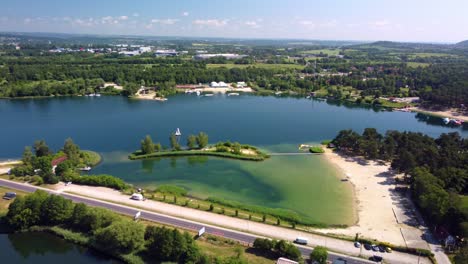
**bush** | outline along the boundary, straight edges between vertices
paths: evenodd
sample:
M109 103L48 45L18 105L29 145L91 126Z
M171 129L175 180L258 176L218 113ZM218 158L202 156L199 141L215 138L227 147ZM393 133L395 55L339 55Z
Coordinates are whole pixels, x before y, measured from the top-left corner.
M310 255L310 259L313 261L315 261L319 264L326 264L328 256L328 253L326 248L321 246L316 246L313 250Z
M253 247L257 249L264 250L268 250L268 251L273 249L275 245L274 246L274 241L270 240L271 239L256 238L253 244Z
M308 150L312 153L323 153L325 152L321 146L314 146L316 147L312 147Z
M122 179L109 175L101 174L103 175L87 175L83 176L77 175L72 175L68 177L67 176L67 180L71 181L74 183L84 185L95 186L99 186L112 188L118 190L123 190L129 188L129 185L125 183Z
M97 230L93 238L92 239L92 243L97 247L107 252L122 254L126 254L142 248L144 244L145 229L143 225L126 220L121 220L113 223L108 227Z

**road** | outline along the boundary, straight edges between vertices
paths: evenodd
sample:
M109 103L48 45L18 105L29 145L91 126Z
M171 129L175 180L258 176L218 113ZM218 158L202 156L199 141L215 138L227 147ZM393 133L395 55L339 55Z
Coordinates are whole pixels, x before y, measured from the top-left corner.
M153 212L137 209L131 207L90 198L56 191L32 185L0 179L0 186L2 186L27 192L33 192L37 190L43 190L49 193L59 195L78 203L84 203L91 206L106 208L115 212L126 215L133 216L140 210L141 214L140 218L146 220L185 229L197 231L203 227L206 229L206 233L238 241L245 244L252 244L256 238L261 237L255 235L200 223L180 218L165 215ZM375 263L370 261L354 257L344 255L332 252L329 252L329 259L332 261L338 259L346 260L346 264L356 264ZM309 256L313 248L302 246L298 246L299 249L304 256Z

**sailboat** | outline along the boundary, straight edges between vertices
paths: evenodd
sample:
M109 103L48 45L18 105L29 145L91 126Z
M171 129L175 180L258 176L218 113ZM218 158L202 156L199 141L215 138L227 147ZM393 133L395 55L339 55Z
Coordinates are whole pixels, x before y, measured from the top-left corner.
M181 136L181 133L179 128L177 128L175 134L177 136Z
M446 124L448 124L450 121L450 119L448 118L443 118L443 122Z
M197 90L196 92L197 96L200 96L201 92L200 94L200 91Z

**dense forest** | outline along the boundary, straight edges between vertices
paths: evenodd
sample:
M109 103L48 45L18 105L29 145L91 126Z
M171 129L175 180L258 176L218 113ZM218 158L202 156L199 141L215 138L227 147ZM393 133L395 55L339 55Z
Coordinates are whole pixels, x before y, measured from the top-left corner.
M413 199L427 220L435 227L442 227L460 238L468 238L468 213L466 205L468 190L468 140L463 138L457 133L442 134L436 139L420 133L408 132L388 131L383 135L379 133L373 128L366 128L361 135L351 130L341 130L332 142L338 150L351 155L359 155L369 159L376 159L391 162L391 168L397 172L405 175L405 180L410 186Z

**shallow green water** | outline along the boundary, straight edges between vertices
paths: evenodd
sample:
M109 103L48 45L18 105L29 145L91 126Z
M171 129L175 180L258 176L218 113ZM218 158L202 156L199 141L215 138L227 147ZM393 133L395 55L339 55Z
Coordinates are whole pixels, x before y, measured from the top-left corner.
M164 103L149 101L137 101L119 97L42 99L38 100L0 100L0 119L9 126L3 127L0 139L0 158L10 158L19 157L24 146L30 144L35 140L43 138L55 149L59 148L67 137L72 137L82 148L98 151L103 155L104 162L91 172L113 174L140 187L155 187L160 184L176 184L188 189L190 194L200 197L215 197L256 205L293 210L311 221L332 224L348 224L353 222L353 199L351 186L338 180L342 175L319 156L276 156L264 162L239 161L209 157L171 158L141 161L128 161L127 155L139 147L139 142L148 133L156 140L168 146L168 137L178 126L182 132L181 144L185 144L187 135L204 131L209 135L211 143L228 140L254 145L272 152L295 152L301 143L315 143L332 138L342 129L353 129L360 132L367 127L375 127L381 132L391 129L418 131L437 137L440 133L457 131L466 137L468 127L446 127L440 118L429 118L420 114L396 112L386 112L346 105L302 99L249 96L230 97L218 95L211 97L198 97L191 95L176 95Z

